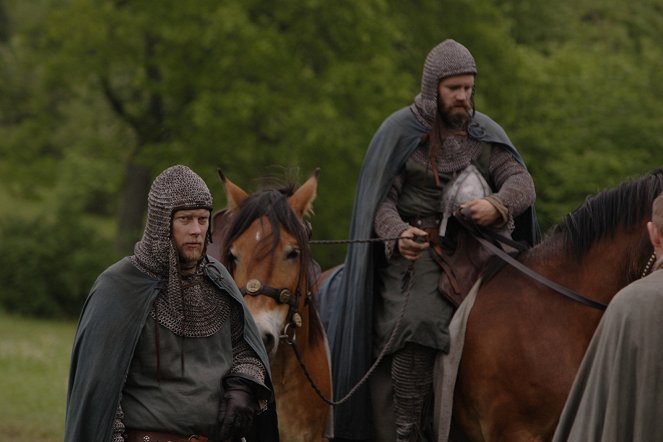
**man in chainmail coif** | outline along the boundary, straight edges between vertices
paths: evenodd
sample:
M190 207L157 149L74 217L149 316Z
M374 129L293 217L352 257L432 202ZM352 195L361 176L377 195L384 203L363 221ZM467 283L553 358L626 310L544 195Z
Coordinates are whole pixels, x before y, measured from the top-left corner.
M278 440L267 355L252 319L234 282L224 267L206 255L212 199L205 182L188 167L177 165L164 170L153 182L148 197L148 215L143 237L135 246L133 255L122 259L101 274L92 288L81 314L74 342L68 387L65 442L90 442L223 441L245 437L249 440Z
M535 193L533 181L520 156L502 128L490 118L474 109L476 64L470 50L450 38L440 43L429 52L424 64L420 91L412 104L394 113L385 120L373 137L360 172L350 232L350 239L383 238L384 246L356 243L349 246L343 270L333 275L319 293L321 315L327 328L334 370L334 395L340 398L358 381L379 356L386 355L368 381L369 387L361 390L347 403L335 408L334 436L339 439L386 441L426 441L430 436L434 360L440 352L448 352L450 345L448 327L453 313L482 271L487 256L454 215L462 212L467 220L531 244L539 240L539 232L533 208Z

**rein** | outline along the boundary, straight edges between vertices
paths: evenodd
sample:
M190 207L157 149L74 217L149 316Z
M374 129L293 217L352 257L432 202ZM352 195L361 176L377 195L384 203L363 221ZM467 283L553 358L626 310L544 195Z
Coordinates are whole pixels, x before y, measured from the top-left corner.
M538 282L562 295L580 303L596 309L603 310L607 309L607 304L601 303L578 293L547 278L539 273L534 271L520 262L490 241L491 239L502 243L513 245L514 241L499 234L482 229L478 226L470 222L461 215L455 217L456 219L482 246L516 269Z
M284 329L284 333L281 337L291 346L300 366L310 385L322 401L329 405L334 406L340 405L347 401L369 378L383 359L393 344L397 332L400 327L410 296L410 291L414 277L414 264L411 263L406 272L403 283L404 291L404 303L394 328L387 342L374 362L364 375L341 399L335 401L325 397L315 383L305 365L301 354L296 344L296 339L287 335L287 330L288 324Z
M509 238L488 230L482 229L478 226L468 221L461 215L456 217L457 221L485 248L501 259L505 262L536 281L561 294L577 302L599 310L606 310L607 304L594 300L557 283L534 271L517 260L515 258L493 243L495 241L513 246L518 243ZM652 254L644 268L641 277L646 276L651 270L652 265L656 258L656 254ZM522 246L517 249L523 250Z

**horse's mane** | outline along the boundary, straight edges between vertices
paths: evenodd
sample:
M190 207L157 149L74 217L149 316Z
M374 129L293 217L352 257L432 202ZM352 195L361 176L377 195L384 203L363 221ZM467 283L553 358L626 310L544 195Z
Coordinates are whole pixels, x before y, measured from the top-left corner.
M307 284L307 290L310 290L315 278L312 262L308 232L305 226L295 214L288 204L288 198L294 194L295 187L292 183L276 188L267 188L256 192L250 195L240 204L238 208L225 214L230 225L224 226L220 260L233 275L234 271L234 264L230 259L230 246L254 221L263 217L267 217L272 229L272 246L266 253L274 253L280 241L281 226L294 236L299 246L301 263ZM314 325L320 321L311 321L310 332L310 338L315 339L317 333L322 333L322 327ZM308 302L309 309L316 310L312 302ZM317 315L317 311L309 313ZM307 292L301 295L306 296Z
M585 202L578 208L564 217L563 221L552 229L552 235L561 235L566 249L578 260L584 256L595 241L612 236L618 228L628 229L637 225L644 219L651 216L652 201L663 191L663 169L657 169L637 179L623 182L616 187L604 190L593 196L587 198Z

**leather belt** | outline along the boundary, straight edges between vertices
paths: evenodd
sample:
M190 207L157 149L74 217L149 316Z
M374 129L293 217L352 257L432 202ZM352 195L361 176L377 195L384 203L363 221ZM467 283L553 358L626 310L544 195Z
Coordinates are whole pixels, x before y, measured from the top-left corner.
M441 220L438 216L430 216L428 217L413 217L405 219L406 222L412 226L425 230L430 229L439 229L439 227Z
M126 435L125 442L208 442L208 437L197 435L186 436L172 433L135 430L127 430Z

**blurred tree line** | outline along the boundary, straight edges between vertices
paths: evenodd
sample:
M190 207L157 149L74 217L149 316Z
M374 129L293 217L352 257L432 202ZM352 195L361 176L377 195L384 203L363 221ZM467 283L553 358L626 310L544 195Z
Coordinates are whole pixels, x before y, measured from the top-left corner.
M302 183L316 167L322 167L313 221L315 239L346 239L358 171L371 136L386 115L410 103L418 91L423 61L429 49L445 38L454 38L470 48L478 64L476 107L501 123L524 157L537 185L537 208L542 227L546 230L591 194L663 165L662 112L663 4L660 0L559 0L551 3L534 0L335 0L222 0L169 0L136 2L127 0L0 0L0 279L0 304L9 311L44 316L76 316L96 275L118 257L130 253L142 230L148 189L154 176L173 163L188 164L206 180L220 209L226 202L215 170L220 166L229 178L250 192L274 180ZM315 246L313 253L325 268L341 261L345 246Z

